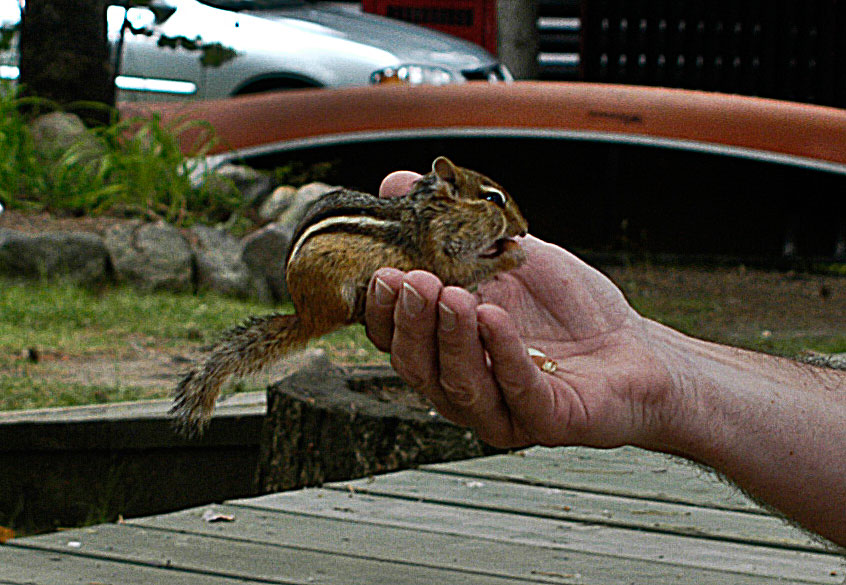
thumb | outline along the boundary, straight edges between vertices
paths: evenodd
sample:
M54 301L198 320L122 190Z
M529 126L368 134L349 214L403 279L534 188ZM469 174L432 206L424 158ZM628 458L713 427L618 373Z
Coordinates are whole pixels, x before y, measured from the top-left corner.
M403 196L411 190L413 183L419 179L422 175L409 171L397 171L388 175L382 182L379 189L379 197L388 198Z

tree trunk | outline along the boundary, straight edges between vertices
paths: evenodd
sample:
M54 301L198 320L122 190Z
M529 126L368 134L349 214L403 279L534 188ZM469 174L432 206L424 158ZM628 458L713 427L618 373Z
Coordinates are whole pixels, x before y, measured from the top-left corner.
M538 74L538 66L537 59L539 43L537 26L538 10L538 0L497 0L497 39L498 57L510 70L516 79L536 79Z
M269 388L267 414L263 427L256 483L259 492L270 492L319 485L325 482L340 481L403 469L419 465L493 454L499 451L480 442L470 430L458 427L435 415L430 406L387 367L347 371L332 364L321 351L310 351L289 362L290 374Z
M20 61L20 83L26 95L33 95L48 99L83 117L87 124L109 122L115 103L115 94L107 35L106 12L107 0L28 0L22 15ZM74 104L74 102L98 102L108 107L101 108Z

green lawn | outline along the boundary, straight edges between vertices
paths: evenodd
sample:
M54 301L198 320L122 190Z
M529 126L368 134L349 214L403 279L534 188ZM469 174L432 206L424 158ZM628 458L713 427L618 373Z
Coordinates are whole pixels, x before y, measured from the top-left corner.
M72 370L76 363L98 361L109 367L121 368L122 362L140 354L149 353L164 357L189 355L214 340L217 334L251 316L278 310L284 312L293 311L291 305L276 307L209 294L192 295L163 292L143 293L128 287L109 287L94 291L69 284L53 283L20 283L0 279L0 410L60 406L165 397L169 395L169 385L150 388L136 386L128 379L116 384L103 385L74 382L61 375L63 365ZM362 327L351 327L314 342L313 346L327 348L338 361L348 363L372 362L385 359L367 340Z
M223 331L248 317L276 310L291 312L291 306L276 307L208 294L143 293L128 287L109 287L93 290L63 283L24 283L0 280L0 410L61 406L168 397L185 360ZM795 355L807 348L832 353L846 351L846 278L834 276L823 277L737 270L704 270L646 266L615 268L607 272L620 285L633 305L643 314L692 335L715 341L783 355ZM370 345L361 326L354 326L317 340L312 345L326 349L334 361L341 363L387 363L387 358ZM165 367L158 383L144 384L135 378L139 369ZM261 389L262 382L249 380L234 389ZM78 372L91 370L87 378Z

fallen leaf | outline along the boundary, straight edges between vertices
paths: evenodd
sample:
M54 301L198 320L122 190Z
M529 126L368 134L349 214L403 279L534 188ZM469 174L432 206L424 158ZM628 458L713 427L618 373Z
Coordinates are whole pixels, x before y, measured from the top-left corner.
M7 528L0 525L0 544L2 544L9 540L13 539L15 536L15 532L11 528Z
M202 518L203 520L210 523L217 522L232 522L236 520L234 515L220 513L213 510L207 510L203 513Z

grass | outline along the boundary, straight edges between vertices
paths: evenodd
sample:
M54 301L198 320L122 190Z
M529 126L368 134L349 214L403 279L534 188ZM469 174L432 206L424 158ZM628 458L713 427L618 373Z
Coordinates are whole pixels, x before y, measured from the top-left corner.
M93 290L66 283L24 283L0 279L0 410L72 405L167 397L175 379L152 386L133 383L131 375L122 371L134 356L152 354L166 359L190 354L214 339L221 332L248 317L274 310L265 305L208 294L142 293L127 287L113 286ZM714 341L792 357L807 348L830 353L846 352L846 324L836 316L846 314L846 285L842 277L792 278L776 273L742 275L731 271L702 271L643 267L623 269L611 275L642 314L689 334ZM387 358L369 343L361 326L346 328L312 343L326 350L334 361L341 363L387 363ZM87 361L98 362L117 382L89 384L68 375ZM836 291L825 301L814 295L821 283ZM260 389L262 384L247 381L235 390ZM280 306L277 310L291 312L291 306ZM31 362L32 350L39 356L36 363Z
M636 267L620 268L609 271L610 276L622 288L631 304L642 314L690 335L717 342L778 355L794 357L807 350L829 353L846 352L846 321L842 317L846 312L846 279L832 272L827 274L801 274L748 270L741 266L734 269L702 269L644 265Z
M198 174L201 157L215 144L216 139L210 126L197 121L166 124L156 114L146 118L129 118L104 126L89 129L70 145L53 152L38 147L22 109L29 105L42 113L59 109L53 103L37 98L21 98L8 88L0 93L0 200L7 208L71 215L94 215L108 212L141 217L161 218L178 225L189 225L195 222L212 223L229 220L243 211L245 204L233 184L209 187L207 182L196 182L191 178ZM183 154L180 138L190 132L197 137Z
M728 330L718 333L713 332L713 322L721 319L725 306L720 299L711 298L697 299L679 298L669 306L665 302L659 308L652 299L639 297L635 295L629 297L630 302L640 313L677 330L692 336L716 342L781 356L794 357L807 350L812 350L827 353L835 353L846 352L846 330L841 334L824 334L818 335L793 331L777 333L766 324L749 324L754 331Z
M248 206L233 181L218 174L215 180L207 181L201 160L217 142L213 127L199 120L164 123L158 114L115 120L111 125L89 128L67 147L49 153L36 145L26 116L20 110L30 107L41 113L59 110L58 106L40 98L19 98L13 89L0 87L0 203L11 209L46 212L73 216L107 214L165 220L179 226L189 226L195 223L214 224L224 223L234 228L247 220ZM307 164L293 162L268 172L274 184L302 185L312 181L330 180L333 176L335 161Z
M191 353L212 340L215 333L236 324L248 316L270 311L269 307L209 295L142 294L127 288L105 288L95 291L60 283L24 284L0 280L0 410L162 397L170 390L136 383L123 373L126 359L145 352L163 356ZM178 226L224 223L235 231L248 222L245 202L231 180L198 181L199 162L217 140L209 125L197 121L166 124L158 117L131 118L86 130L77 141L53 153L37 147L24 110L46 113L59 108L40 98L21 98L8 85L0 88L0 202L9 209L65 216L93 216L104 214L165 220ZM376 350L369 350L362 330L353 328L315 343L318 347L328 347L344 361L376 360ZM299 184L331 176L333 163L306 165L293 163L273 171L273 181ZM93 360L113 364L110 384L82 382L65 374ZM195 141L183 152L182 138L192 135Z
M65 283L23 283L0 279L3 293L0 297L0 410L61 406L167 397L172 384L164 384L157 387L144 387L125 382L110 385L81 383L69 380L62 373L76 364L90 360L102 362L106 368L122 369L125 358L150 353L166 357L190 354L215 339L217 334L252 315L273 311L266 305L209 294L192 295L163 292L143 293L124 286L92 290ZM372 362L383 358L368 342L361 327L351 327L316 341L313 346L327 349L336 361L348 363ZM292 306L280 306L279 311L292 311Z

